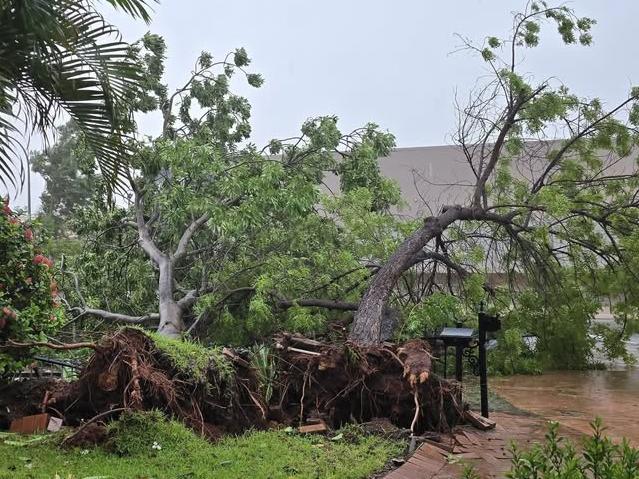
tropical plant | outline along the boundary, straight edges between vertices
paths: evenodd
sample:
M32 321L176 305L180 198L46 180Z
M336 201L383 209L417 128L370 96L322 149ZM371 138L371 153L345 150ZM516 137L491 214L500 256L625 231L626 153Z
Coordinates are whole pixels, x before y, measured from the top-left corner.
M117 29L108 23L89 0L1 0L0 6L0 181L7 187L19 188L24 172L21 160L26 153L20 142L21 131L37 131L46 135L64 110L83 133L88 144L94 151L104 177L112 184L116 183L122 164L126 162L129 152L123 137L123 102L136 89L141 77L135 61L131 58L128 45L120 40ZM107 0L110 4L144 20L149 21L146 0Z
M9 341L36 341L46 339L46 335L56 332L64 321L64 311L60 304L57 284L54 277L53 262L40 251L31 226L25 224L13 212L5 198L0 215L0 344L0 374L21 365L20 350L7 349Z

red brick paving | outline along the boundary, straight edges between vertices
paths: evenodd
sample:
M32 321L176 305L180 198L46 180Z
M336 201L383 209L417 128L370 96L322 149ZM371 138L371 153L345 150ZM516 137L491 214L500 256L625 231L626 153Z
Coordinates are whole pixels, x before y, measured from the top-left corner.
M547 428L547 421L542 417L515 415L504 413L494 413L490 416L497 424L493 430L483 432L466 425L455 429L452 434L442 439L448 445L447 449L453 448L451 453L433 444L422 443L402 466L386 475L386 479L450 479L460 477L464 464L472 465L482 478L502 478L509 469L511 457L509 446L513 440L522 448L529 447L532 443L542 441ZM577 437L581 434L576 430L561 428L562 434L571 437Z

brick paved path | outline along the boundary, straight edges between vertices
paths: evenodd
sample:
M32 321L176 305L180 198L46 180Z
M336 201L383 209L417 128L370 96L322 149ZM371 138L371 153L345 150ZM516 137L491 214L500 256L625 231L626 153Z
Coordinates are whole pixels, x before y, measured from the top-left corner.
M483 432L468 426L456 428L453 434L443 438L441 443L422 443L404 465L385 476L386 479L448 479L459 478L464 464L472 464L482 478L502 478L510 466L509 444L513 441L524 448L535 442L542 441L547 428L545 419L540 417L516 415L504 413L494 413L490 416L497 424L493 430ZM574 438L580 435L578 431L562 427L560 430L563 435Z

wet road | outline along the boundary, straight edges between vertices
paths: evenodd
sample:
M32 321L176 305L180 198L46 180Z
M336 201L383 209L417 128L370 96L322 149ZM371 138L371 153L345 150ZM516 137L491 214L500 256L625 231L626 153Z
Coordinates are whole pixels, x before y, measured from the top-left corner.
M623 369L616 365L611 365L612 369L603 371L571 371L551 372L538 376L514 376L503 378L490 378L490 387L519 409L526 410L584 432L590 432L589 422L596 416L601 417L608 429L608 434L615 439L628 438L635 446L639 446L639 368ZM639 344L639 336L634 335L630 350Z

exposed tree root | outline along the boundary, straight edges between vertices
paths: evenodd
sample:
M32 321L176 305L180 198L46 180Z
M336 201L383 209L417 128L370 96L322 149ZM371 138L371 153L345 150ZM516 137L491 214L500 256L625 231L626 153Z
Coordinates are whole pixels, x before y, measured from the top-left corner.
M420 340L412 340L399 347L390 344L364 347L350 344L326 345L290 335L284 335L275 339L279 349L278 381L275 402L282 405L280 413L289 418L322 419L330 425L339 426L351 421L364 422L377 417L387 417L394 424L418 434L427 430L446 431L459 422L462 414L462 405L457 402L460 385L442 379L431 373L431 358L429 344Z
M225 348L222 353L228 362L225 372L219 363L211 360L204 374L193 374L171 362L171 358L139 329L126 328L102 339L96 346L94 353L77 381L62 388L46 385L33 393L48 397L44 407L63 415L67 424L79 425L88 419L117 416L116 410L140 410L159 409L171 416L182 420L196 431L213 439L225 433L238 433L247 429L270 427L273 423L291 425L322 420L333 428L349 422L364 422L376 418L387 418L396 426L419 434L427 430L446 431L459 422L463 411L458 401L459 385L442 379L431 373L430 348L426 342L417 340L409 341L400 347L390 344L363 347L351 344L327 344L286 333L275 338L269 364L274 370L265 374L254 367L249 354Z

